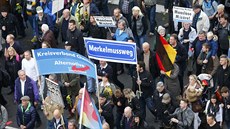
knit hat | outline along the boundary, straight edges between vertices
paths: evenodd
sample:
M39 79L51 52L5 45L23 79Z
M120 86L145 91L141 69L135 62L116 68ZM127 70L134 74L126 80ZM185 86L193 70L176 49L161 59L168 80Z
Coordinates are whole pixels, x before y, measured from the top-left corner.
M171 97L170 96L168 93L166 93L163 95L162 102L162 103L166 103L167 104L171 101Z

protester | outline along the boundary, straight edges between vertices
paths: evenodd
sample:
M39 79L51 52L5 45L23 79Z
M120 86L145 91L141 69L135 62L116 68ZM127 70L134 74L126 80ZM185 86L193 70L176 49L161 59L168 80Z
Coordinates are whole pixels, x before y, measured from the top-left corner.
M53 118L52 122L53 124L53 128L58 129L68 129L68 124L67 120L61 113L59 109L55 109L57 110L54 110L53 114Z
M18 127L20 127L22 129L34 129L35 125L36 115L36 111L34 110L36 110L33 106L33 105L30 101L30 97L28 96L24 96L20 98L21 102L21 103L22 104L18 105L16 118L17 118L17 123Z
M14 93L14 91L15 81L18 76L18 72L17 74L18 70L22 69L21 68L21 60L19 55L18 55L13 47L9 47L7 50L8 58L6 58L5 67L7 72L9 73L11 80L9 80L9 82L10 86L9 84L11 91L7 94L9 95L13 93Z

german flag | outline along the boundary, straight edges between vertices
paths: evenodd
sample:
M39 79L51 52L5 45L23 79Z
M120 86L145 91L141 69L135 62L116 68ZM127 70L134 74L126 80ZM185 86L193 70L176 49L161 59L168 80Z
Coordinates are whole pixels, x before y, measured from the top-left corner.
M167 73L165 74L168 75L170 78L171 70L174 69L173 63L174 64L177 52L176 51L162 36L157 33L156 36L156 57L158 64L158 65L160 69L161 70Z

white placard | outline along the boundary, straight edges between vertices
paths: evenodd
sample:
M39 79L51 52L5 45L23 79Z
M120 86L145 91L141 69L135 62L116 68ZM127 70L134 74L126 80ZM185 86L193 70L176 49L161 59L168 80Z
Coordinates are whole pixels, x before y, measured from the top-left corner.
M64 104L61 92L60 91L59 85L55 82L54 82L51 80L47 78L46 77L46 82L48 89L49 96L50 96L52 101L58 104L64 108Z
M94 16L96 22L99 27L116 27L116 24L111 16Z
M190 22L191 24L193 17L193 15L194 13L192 8L188 8L173 6L173 20L179 22Z
M59 11L63 9L64 7L64 0L53 0L52 3L52 14L54 14Z

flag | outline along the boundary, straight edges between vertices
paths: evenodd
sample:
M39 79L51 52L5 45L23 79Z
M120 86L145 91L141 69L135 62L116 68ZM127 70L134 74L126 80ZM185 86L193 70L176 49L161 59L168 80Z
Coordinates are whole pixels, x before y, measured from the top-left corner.
M156 36L156 57L158 65L160 69L161 70L167 73L165 74L169 76L170 76L172 68L173 70L174 68L173 64L174 64L177 52L176 51L162 36L157 33Z
M90 97L88 92L84 86L84 92L82 98L81 111L79 124L83 125L88 128L93 129L102 129L102 125L98 111L98 110L95 105L92 101Z

